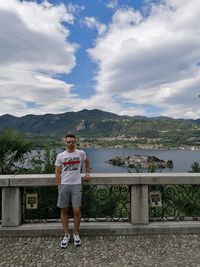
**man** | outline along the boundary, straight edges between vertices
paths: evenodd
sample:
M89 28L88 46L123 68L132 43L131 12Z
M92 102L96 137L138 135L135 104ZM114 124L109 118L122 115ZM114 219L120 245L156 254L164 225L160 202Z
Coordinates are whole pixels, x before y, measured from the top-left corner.
M61 248L66 248L70 240L70 236L68 226L68 208L71 202L73 208L74 220L73 237L75 246L81 245L81 241L80 237L78 233L81 220L81 213L80 206L81 208L82 185L82 181L80 173L81 169L82 162L86 163L85 164L85 172L84 181L90 181L89 170L89 161L87 158L86 153L82 150L75 149L76 140L76 136L72 134L68 134L65 138L66 150L63 152L57 155L55 166L56 166L55 171L56 182L58 186L58 201L57 206L61 208L61 221L63 226L64 234L65 234L61 242Z

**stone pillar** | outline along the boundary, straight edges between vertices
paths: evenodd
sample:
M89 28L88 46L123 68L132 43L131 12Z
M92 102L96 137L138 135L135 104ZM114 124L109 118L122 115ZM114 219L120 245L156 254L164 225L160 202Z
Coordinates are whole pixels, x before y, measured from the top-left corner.
M21 197L20 188L18 187L9 187L5 188L6 187L2 188L2 226L19 226L21 223Z
M148 186L146 185L132 185L131 188L131 223L134 224L148 224L149 222L149 218L148 199Z

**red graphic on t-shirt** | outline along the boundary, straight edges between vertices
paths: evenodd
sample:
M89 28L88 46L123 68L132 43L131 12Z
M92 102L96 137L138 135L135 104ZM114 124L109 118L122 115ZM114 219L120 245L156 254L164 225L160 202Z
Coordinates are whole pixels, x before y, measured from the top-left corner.
M73 171L78 170L79 166L79 165L81 162L79 157L74 157L72 158L65 158L63 163L64 167L64 171Z
M64 166L69 165L79 164L80 162L80 160L76 160L78 161L71 161L63 162L63 164Z

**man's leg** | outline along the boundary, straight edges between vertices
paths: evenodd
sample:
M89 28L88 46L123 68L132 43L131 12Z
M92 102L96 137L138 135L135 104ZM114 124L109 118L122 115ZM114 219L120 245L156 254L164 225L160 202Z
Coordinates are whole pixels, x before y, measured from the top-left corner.
M74 220L74 233L78 233L81 220L81 212L80 208L73 208Z
M61 208L61 220L63 227L63 228L65 235L68 235L69 234L68 225L68 208Z
M61 219L63 227L64 233L65 234L60 244L61 248L65 248L67 247L70 240L70 237L68 229L68 208L61 208Z
M82 190L82 185L80 184L76 184L78 185L72 185L71 190L71 198L73 210L74 218L74 232L78 232L81 220L81 206Z
M77 246L81 245L81 240L78 233L81 220L81 203L82 189L82 185L80 184L81 185L76 185L72 186L72 202L74 218L74 227L73 231L74 245Z
M75 246L79 246L81 245L81 241L80 237L78 233L81 220L81 212L80 208L73 208L74 218L74 225L73 234L74 244Z

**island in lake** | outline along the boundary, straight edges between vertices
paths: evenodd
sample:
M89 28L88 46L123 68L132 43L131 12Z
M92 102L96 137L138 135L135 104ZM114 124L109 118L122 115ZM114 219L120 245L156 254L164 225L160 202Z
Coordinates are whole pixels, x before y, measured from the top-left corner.
M115 165L113 166L121 166L133 168L148 168L153 165L154 166L157 168L173 168L173 164L172 160L165 161L154 156L142 155L133 155L135 156L130 156L126 157L120 156L122 157L117 156L105 162Z

